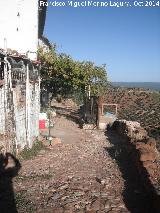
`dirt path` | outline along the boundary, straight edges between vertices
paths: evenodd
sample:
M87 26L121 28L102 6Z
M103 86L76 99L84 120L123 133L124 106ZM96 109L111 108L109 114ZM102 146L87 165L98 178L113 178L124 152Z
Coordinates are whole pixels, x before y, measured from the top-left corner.
M43 150L32 160L23 161L22 165L22 169L19 175L14 182L14 187L18 198L18 209L20 213L23 212L50 213L48 212L59 213L72 213L76 212L83 213L101 213L105 212L112 213L126 213L131 211L127 210L126 206L123 200L124 185L124 180L115 159L106 150L111 148L111 145L104 133L96 130L90 131L86 131L79 128L79 125L63 116L58 116L55 121L56 123L54 129L52 129L51 134L61 139L62 143L47 147L47 150ZM136 210L135 213L147 213Z
M19 175L15 180L14 187L19 195L24 198L19 205L19 212L56 212L54 213L69 212L128 212L122 200L123 180L120 172L114 160L104 151L104 147L109 147L110 145L103 133L96 131L91 132L80 129L78 125L62 116L57 119L54 130L52 130L52 134L62 139L62 143L50 147L46 150L42 150L37 157L32 160L24 161L22 164L22 169Z
M51 134L54 138L54 136L60 138L63 144L78 144L80 141L83 142L85 141L85 131L82 131L82 129L80 129L78 124L67 119L63 116L62 116L58 118L53 119L55 120L55 123L54 128L51 129Z

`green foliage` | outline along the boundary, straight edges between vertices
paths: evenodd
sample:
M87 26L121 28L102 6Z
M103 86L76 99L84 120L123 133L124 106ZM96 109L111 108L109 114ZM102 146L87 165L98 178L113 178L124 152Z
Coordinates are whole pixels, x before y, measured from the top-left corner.
M154 92L153 92L151 96L154 102L160 102L160 92L156 92L158 91Z
M47 89L48 92L50 92L55 95L59 94L63 96L67 96L68 94L72 94L76 91L80 91L79 92L84 94L85 93L85 89L89 87L90 84L91 91L91 95L97 95L102 94L107 85L107 76L106 69L105 65L99 66L97 66L93 63L89 61L85 61L81 62L73 60L70 56L63 53L59 54L56 51L56 45L55 45L48 51L43 51L45 50L41 47L40 47L38 52L39 54L39 58L41 62L41 79L42 79L41 83L41 87Z
M50 174L38 174L40 175L36 174L34 175L24 176L20 176L16 177L15 182L16 180L18 184L19 179L21 181L33 180L37 180L35 181L40 180L48 180L52 178L54 176Z
M74 91L74 93L73 93L71 98L72 98L74 102L78 105L82 105L84 100L84 96L82 92L77 90L78 91Z
M28 199L25 192L24 191L20 191L22 192L15 193L15 200L16 206L20 213L21 212L25 212L30 213L35 212L35 208L33 202Z
M36 156L40 150L44 149L45 147L42 143L42 142L37 141L33 144L32 148L27 148L26 146L20 154L20 157L25 160L31 159L32 158Z

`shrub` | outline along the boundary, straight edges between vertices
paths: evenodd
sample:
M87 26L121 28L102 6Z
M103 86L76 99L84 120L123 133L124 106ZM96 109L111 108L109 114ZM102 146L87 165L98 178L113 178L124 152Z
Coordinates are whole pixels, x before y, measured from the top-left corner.
M45 148L45 147L42 142L38 141L34 142L34 143L32 147L33 148L27 148L26 146L20 154L20 157L22 157L22 159L27 160L32 158L37 155L39 151Z

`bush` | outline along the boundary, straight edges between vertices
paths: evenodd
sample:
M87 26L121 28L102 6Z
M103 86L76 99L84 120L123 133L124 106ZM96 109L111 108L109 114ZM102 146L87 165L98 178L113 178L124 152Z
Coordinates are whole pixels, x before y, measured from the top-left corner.
M15 199L16 207L18 208L19 212L24 212L31 213L35 212L35 208L33 203L32 202L32 201L27 199L26 194L25 192L21 191L22 192L15 193Z
M20 157L22 157L22 159L27 160L32 158L37 155L39 151L45 148L45 147L42 142L38 141L37 141L33 144L32 148L27 148L26 146L20 154Z

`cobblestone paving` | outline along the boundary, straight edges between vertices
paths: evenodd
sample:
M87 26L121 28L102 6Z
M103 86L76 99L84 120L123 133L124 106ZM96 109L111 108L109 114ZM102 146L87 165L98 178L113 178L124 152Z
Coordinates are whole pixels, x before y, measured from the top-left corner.
M117 164L116 159L117 153L115 153L113 157L108 151L112 146L103 132L95 130L86 130L80 129L78 125L72 121L67 119L60 115L56 120L55 128L51 132L54 136L61 139L61 143L53 143L52 146L47 146L47 149L41 151L34 159L25 161L22 162L22 168L19 176L14 179L14 188L17 196L21 197L21 198L18 204L18 211L23 213L27 212L46 213L52 212L55 213L104 213L125 213L129 212L136 213L147 213L147 211L143 211L133 206L131 211L124 198L124 193L126 185L123 175ZM140 190L133 192L138 195L140 199L142 198Z

